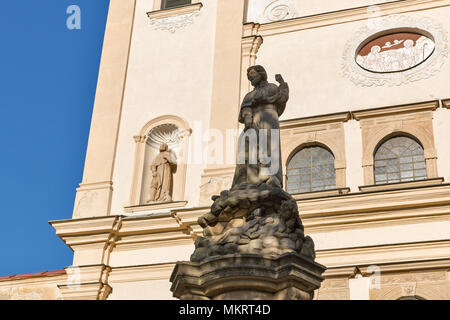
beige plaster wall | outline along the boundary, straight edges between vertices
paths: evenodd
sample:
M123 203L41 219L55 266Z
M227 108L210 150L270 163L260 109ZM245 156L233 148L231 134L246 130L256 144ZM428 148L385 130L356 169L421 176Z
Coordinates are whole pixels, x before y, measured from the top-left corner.
M195 247L192 240L192 243L183 245L183 244L176 243L172 244L168 243L164 246L159 244L152 247L145 246L126 249L114 250L111 254L110 261L110 265L114 267L130 266L163 263L170 263L178 261L188 261L191 255L194 251Z
M351 192L357 192L359 191L358 187L364 185L364 175L362 167L362 139L360 125L359 121L353 120L344 123L345 141L344 141L346 148L346 175L347 187L351 189Z
M365 87L356 85L343 75L342 66L347 43L352 40L358 29L366 27L367 20L363 20L286 33L264 36L264 42L259 50L257 63L265 66L269 74L270 81L274 81L274 74L281 73L289 84L291 90L290 101L281 120L286 119L348 111L396 105L419 101L426 101L446 97L448 93L447 76L450 71L450 62L446 59L440 73L425 80L421 80L398 86L379 86ZM450 6L418 12L401 14L404 16L417 18L430 17L443 26L446 32L450 32L450 23L447 17L450 15Z
M108 298L108 300L174 300L170 290L171 283L165 279L163 280L149 280L145 281L123 282L111 283L113 290L111 294Z
M129 197L132 180L132 173L134 161L135 143L133 139L147 122L157 117L167 115L176 115L187 121L191 128L195 128L195 123L199 122L207 129L210 117L209 113L211 98L212 74L216 11L217 1L208 1L204 3L199 15L193 19L193 23L177 30L174 34L164 30L157 30L151 25L146 13L152 10L153 6L152 0L137 0L134 26L125 92L114 175L114 191L111 210L112 214L123 214L123 207L129 204ZM200 180L203 164L188 166L186 179L189 183L189 189L184 200L188 200L190 206L195 206L199 198ZM202 139L200 130L194 131L190 139Z

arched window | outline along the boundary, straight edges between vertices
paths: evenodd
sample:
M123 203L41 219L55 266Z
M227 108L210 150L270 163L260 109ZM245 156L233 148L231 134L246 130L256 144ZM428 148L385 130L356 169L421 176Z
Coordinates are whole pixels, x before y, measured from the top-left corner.
M381 146L376 150L374 158L375 184L384 184L423 180L427 179L426 165L424 155L424 148L415 140L405 136L400 136L392 138L381 144Z
M287 191L292 194L311 192L334 189L336 188L336 177L334 163L335 163L335 159L332 153L323 147L313 146L315 147L306 147L297 152L290 160L287 166L287 173L286 177L287 181Z

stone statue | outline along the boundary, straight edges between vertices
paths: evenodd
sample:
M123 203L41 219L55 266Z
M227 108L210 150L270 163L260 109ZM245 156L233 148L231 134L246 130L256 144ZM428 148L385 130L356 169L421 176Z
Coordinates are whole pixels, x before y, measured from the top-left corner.
M173 153L169 150L167 144L163 143L160 147L160 152L157 156L152 163L151 168L153 178L152 179L150 191L150 197L148 202L172 202L173 179L173 175L176 171L177 165L176 160Z
M289 96L289 89L287 83L285 83L281 75L274 76L280 84L279 86L267 82L267 74L265 70L261 65L249 67L247 71L247 76L254 89L246 95L241 106L239 117L239 122L245 125L244 131L239 138L238 149L238 159L232 189L242 183L255 183L264 182L270 185L282 188L282 170L279 127L279 118L284 112ZM253 144L245 145L250 132L256 138ZM275 169L271 173L270 167ZM267 160L261 158L267 157Z
M296 201L293 197L282 189L282 174L279 127L279 116L284 112L289 96L289 88L280 75L276 75L279 86L267 82L267 73L261 65L248 68L248 77L255 89L246 95L242 104L238 120L245 125L244 131L239 139L237 165L231 190L222 191L221 194L212 197L213 203L209 212L197 220L203 230L203 237L196 237L196 249L191 257L191 262L200 262L210 257L221 256L232 254L256 254L265 257L278 257L286 253L301 255L311 260L315 259L314 241L309 237L305 236Z
M195 250L188 262L177 262L170 279L174 296L183 300L253 300L312 300L323 279L322 274L327 268L315 262L315 252L314 243L311 237L305 235L296 200L282 189L282 176L279 117L284 112L289 94L289 88L280 75L275 76L279 86L267 82L267 74L262 66L253 66L248 69L247 75L255 89L246 95L240 110L239 121L246 126L238 141L237 164L232 188L212 197L213 203L209 212L199 218L198 223L203 229L203 236L197 236L195 243Z

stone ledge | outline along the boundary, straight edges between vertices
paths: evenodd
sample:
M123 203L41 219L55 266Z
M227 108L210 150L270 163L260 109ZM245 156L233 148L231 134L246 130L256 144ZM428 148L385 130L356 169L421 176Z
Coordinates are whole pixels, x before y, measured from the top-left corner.
M368 10L369 6L361 6L363 7L352 8L317 14L285 20L261 24L249 22L244 23L244 29L243 34L247 34L250 32L255 35L260 35L264 37L310 29L351 22L365 20L371 18L373 14ZM389 16L395 14L404 14L421 10L432 9L438 7L450 6L450 0L410 0L408 1L394 1L377 4L379 10L380 17ZM256 29L256 32L247 30L249 29Z
M178 262L170 278L172 284L171 289L175 297L183 300L187 299L206 300L212 299L225 300L244 300L261 299L278 300L289 299L312 300L314 290L318 289L324 279L322 275L326 267L297 254L285 254L275 258L267 258L260 255L231 255L211 258L199 263L187 262Z
M320 198L324 198L348 194L350 192L350 188L340 188L338 189L326 190L322 191L305 193L295 194L292 195L295 200L303 200Z
M200 10L203 6L204 5L201 2L188 5L173 8L154 11L148 12L147 15L150 19L154 19L165 18L170 17L175 15L179 15L192 13Z
M444 178L432 178L434 179L429 179L416 181L406 182L387 184L376 185L364 186L360 186L359 188L361 192L373 192L380 191L397 190L401 189L410 188L430 186L440 185L444 183Z
M394 115L399 114L411 113L427 111L432 111L436 110L439 106L439 100L430 101L418 103L414 103L395 106L390 106L386 107L363 110L357 111L352 111L352 117L356 120L360 121L360 120L369 118L378 117L382 117Z
M333 123L343 123L348 121L351 117L351 112L343 112L339 113L307 117L294 119L280 121L280 130L290 129L294 129L302 127L309 127L322 124Z
M442 104L444 108L450 109L450 99L444 99L446 100L442 100Z
M168 209L177 208L181 208L186 206L188 202L186 201L175 201L173 202L155 203L139 205L135 206L130 206L124 207L125 212L128 213L140 212L153 210Z

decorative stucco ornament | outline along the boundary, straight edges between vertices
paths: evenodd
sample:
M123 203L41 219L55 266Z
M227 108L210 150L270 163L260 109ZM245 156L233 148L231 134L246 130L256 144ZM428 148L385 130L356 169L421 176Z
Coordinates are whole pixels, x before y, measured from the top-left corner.
M448 44L448 34L442 26L438 22L426 17L412 17L401 15L392 15L384 18L378 18L377 23L369 24L359 30L347 43L344 50L342 66L343 76L351 80L355 85L367 87L376 86L398 86L429 78L439 73L447 58L449 53ZM357 60L359 51L363 46L367 44L367 40L373 37L396 33L397 32L409 32L422 33L429 38L434 44L434 50L425 61L413 67L403 71L397 72L375 72L365 69L358 64Z
M179 130L177 126L173 124L164 124L154 128L149 132L148 137L147 143L151 146L155 148L159 149L161 144L167 144L170 148L174 148L179 145L180 141L180 137L182 134L181 130Z
M297 17L298 15L294 5L291 0L276 0L270 2L265 8L262 15L259 19L261 23L273 22L278 21L290 19Z
M166 17L162 18L150 18L150 24L154 26L155 30L159 30L168 31L172 33L179 29L187 26L194 23L194 18L198 16L201 13L198 11L194 12Z

